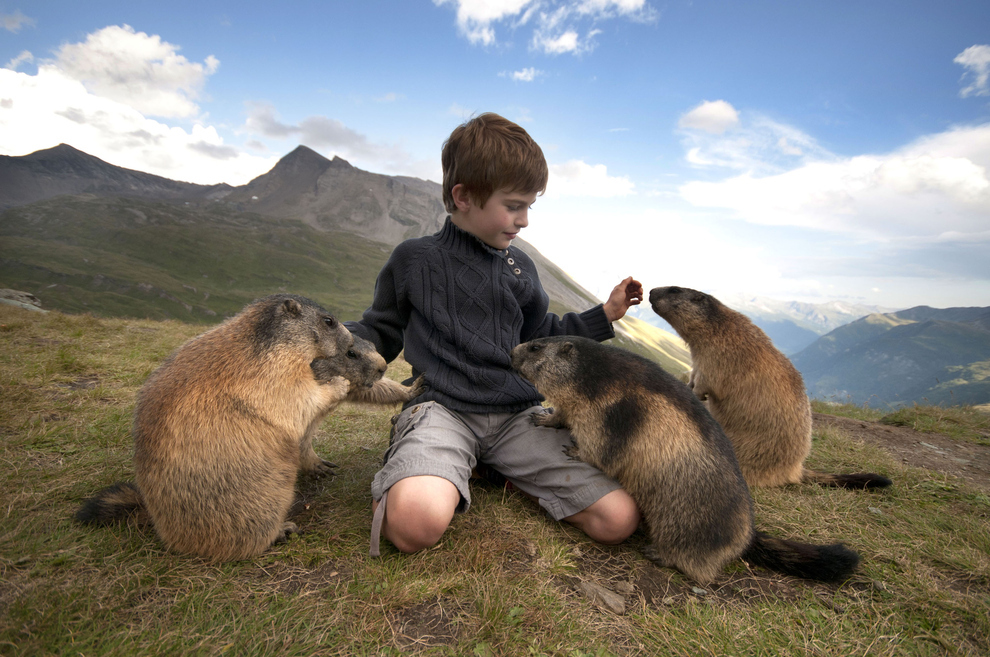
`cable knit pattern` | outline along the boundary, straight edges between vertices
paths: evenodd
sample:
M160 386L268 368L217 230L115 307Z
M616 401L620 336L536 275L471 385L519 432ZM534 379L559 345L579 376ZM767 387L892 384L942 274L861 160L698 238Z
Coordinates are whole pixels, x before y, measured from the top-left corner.
M455 411L477 413L520 412L543 399L535 389L511 369L510 350L519 343L551 335L578 335L601 341L615 336L601 304L583 313L569 313L561 317L548 313L549 300L539 281L535 263L519 249L495 250L453 224L449 217L440 231L431 236L408 240L397 246L378 276L373 303L360 321L345 323L353 333L373 342L386 361L391 362L405 349L405 358L412 366L414 375L426 374L427 392L406 405L434 400Z

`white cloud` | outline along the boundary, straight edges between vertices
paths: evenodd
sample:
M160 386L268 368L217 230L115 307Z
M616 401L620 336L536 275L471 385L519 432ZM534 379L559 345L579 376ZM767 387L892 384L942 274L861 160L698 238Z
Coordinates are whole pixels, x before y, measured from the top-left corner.
M532 4L535 0L433 0L438 7L447 4L457 5L457 25L462 34L472 43L488 46L495 43L495 32L492 25L504 19L519 15L528 5Z
M226 145L214 126L196 124L187 129L170 126L145 116L135 109L116 100L91 93L79 82L53 64L41 64L35 76L0 68L0 89L4 90L4 102L0 103L0 154L22 155L64 143L116 165L179 180L207 184L225 182L235 185L245 183L271 168L278 158L250 156Z
M987 81L990 80L990 45L973 45L955 57L954 62L963 66L967 71L963 76L963 80L969 75L973 75L973 83L959 91L960 97L965 98L971 95L984 96L990 95L990 88Z
M32 63L34 60L33 54L27 50L23 50L23 51L6 63L4 68L11 70L16 70L24 63Z
M541 50L548 54L552 54L577 53L589 50L593 47L589 42L590 38L583 41L579 41L579 35L574 30L568 30L561 33L554 35L538 31L534 33L532 44L533 50Z
M955 240L970 239L985 233L990 216L990 124L962 127L926 137L892 153L810 161L782 173L760 176L750 172L717 182L692 181L680 187L681 196L695 206L730 210L733 216L755 224L802 227L857 235L870 240L899 241L953 234Z
M499 41L495 29L505 23L511 31L526 25L534 24L529 48L549 54L578 54L592 50L595 46L594 37L602 32L596 26L604 21L619 18L640 22L649 22L656 19L657 14L645 0L433 0L437 6L452 5L456 6L456 21L459 32L473 44L487 46L495 45Z
M690 165L700 168L727 168L757 173L777 173L788 170L803 161L833 159L833 155L818 145L814 139L797 128L777 122L758 114L749 114L744 122L737 110L728 103L720 100L704 102L683 115L677 125L682 131L685 158Z
M179 47L162 40L160 36L137 32L128 25L107 27L88 35L85 42L63 45L56 53L55 65L69 76L81 82L92 93L126 104L147 115L171 118L194 116L199 110L195 102L207 78L218 70L219 61L211 55L202 63L195 63L178 54Z
M590 165L580 160L572 160L565 163L549 165L550 176L546 195L551 198L568 197L586 197L607 198L633 194L634 184L625 176L609 176L605 165Z
M678 124L681 129L701 130L710 134L721 134L739 125L739 115L735 108L723 99L715 101L705 101L683 115L680 119Z
M515 81L524 82L531 82L536 79L536 77L543 75L543 71L538 70L534 67L530 67L509 73L503 72L498 75L501 77L508 77Z
M19 32L22 27L35 25L35 20L24 15L21 11L17 10L12 14L0 14L0 24L2 24L3 28L10 32L15 33Z

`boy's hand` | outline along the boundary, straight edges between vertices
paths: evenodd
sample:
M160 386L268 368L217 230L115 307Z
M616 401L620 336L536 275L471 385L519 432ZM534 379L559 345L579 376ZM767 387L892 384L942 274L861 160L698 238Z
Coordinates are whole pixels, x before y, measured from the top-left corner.
M630 276L625 279L613 289L608 299L604 304L604 310L609 321L613 322L623 317L631 306L640 304L642 302L644 293L641 283Z

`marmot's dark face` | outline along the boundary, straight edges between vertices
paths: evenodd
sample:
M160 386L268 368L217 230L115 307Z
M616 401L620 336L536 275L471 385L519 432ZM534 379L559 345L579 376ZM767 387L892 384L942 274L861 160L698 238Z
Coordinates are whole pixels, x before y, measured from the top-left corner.
M720 303L713 297L697 290L675 286L653 288L649 295L651 306L656 313L667 321L680 333L685 330L689 331L693 328L702 324L713 322L718 315Z
M511 363L513 368L539 389L543 385L549 381L563 379L567 373L573 371L573 366L578 354L573 341L565 337L550 337L538 339L518 345L511 351Z
M353 336L330 312L311 300L297 295L281 294L263 298L250 304L242 313L252 316L254 339L257 350L264 351L280 344L293 346L310 352L313 358L325 357L331 358L353 346Z

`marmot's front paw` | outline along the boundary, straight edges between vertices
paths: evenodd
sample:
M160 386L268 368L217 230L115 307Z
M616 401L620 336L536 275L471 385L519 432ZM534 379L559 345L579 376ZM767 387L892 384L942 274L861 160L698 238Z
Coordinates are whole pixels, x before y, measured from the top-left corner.
M426 392L426 382L425 375L421 375L417 377L409 387L407 400L415 399Z
M558 429L567 428L560 414L551 409L547 409L533 413L531 417L534 425L539 426Z
M335 376L325 381L319 381L320 385L328 386L332 388L335 393L341 397L345 397L348 392L350 387L350 382L342 376Z
M580 460L579 447L574 443L572 442L569 444L562 445L562 452L571 459L576 460Z

